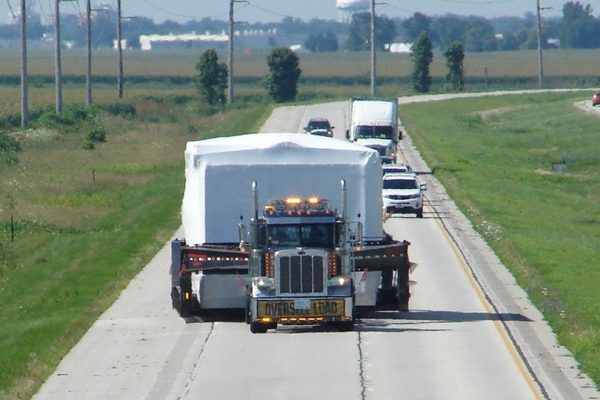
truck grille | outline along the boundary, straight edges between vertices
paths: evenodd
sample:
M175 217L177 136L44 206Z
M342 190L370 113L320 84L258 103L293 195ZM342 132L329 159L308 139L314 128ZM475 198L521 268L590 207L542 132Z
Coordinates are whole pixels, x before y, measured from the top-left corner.
M323 256L311 255L303 255L281 256L278 261L279 291L282 294L299 294L320 293L324 293L324 276L326 269Z

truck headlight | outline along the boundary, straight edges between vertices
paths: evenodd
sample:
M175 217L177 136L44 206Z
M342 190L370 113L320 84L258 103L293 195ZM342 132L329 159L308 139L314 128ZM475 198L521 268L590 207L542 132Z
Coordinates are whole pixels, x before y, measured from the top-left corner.
M266 277L259 277L261 276L252 278L252 281L253 285L259 288L267 288L275 286L275 282L274 278Z
M351 280L351 278L347 276L335 276L337 277L333 277L328 280L328 286L333 287L342 287L350 284Z

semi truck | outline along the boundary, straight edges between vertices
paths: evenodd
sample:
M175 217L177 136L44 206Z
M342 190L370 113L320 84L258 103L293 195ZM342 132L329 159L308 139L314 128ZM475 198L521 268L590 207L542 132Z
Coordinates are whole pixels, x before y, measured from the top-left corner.
M351 118L349 128L346 133L347 139L358 144L375 149L379 153L382 163L395 163L397 158L397 147L398 141L402 138L402 134L398 127L398 104L395 99L385 100L357 99L352 99L350 106L351 110L350 114Z
M381 164L377 151L341 140L293 133L268 133L188 142L185 153L185 188L182 207L183 238L172 241L171 282L171 298L173 306L183 317L217 310L236 309L245 310L245 319L253 333L263 333L279 325L328 324L343 330L352 330L358 311L371 308L408 311L410 262L408 256L408 242L395 240L383 231Z

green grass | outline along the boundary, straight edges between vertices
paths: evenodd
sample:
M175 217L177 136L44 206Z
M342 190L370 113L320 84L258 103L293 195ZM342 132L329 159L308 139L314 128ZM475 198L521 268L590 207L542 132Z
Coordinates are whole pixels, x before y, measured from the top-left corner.
M230 135L256 131L269 113L272 106L264 105L241 108L208 117L200 117L191 104L179 106L161 106L158 121L148 123L109 117L105 124L108 128L106 143L97 144L94 151L82 150L79 132L16 132L23 147L18 166L0 166L0 399L30 398L63 357L172 234L180 223L179 215L183 186L183 152L186 141L226 134ZM15 220L15 241L11 241L10 216ZM147 109L158 110L150 103L143 103Z
M426 160L449 193L512 272L557 333L559 340L573 352L585 371L596 383L600 383L600 192L600 137L597 133L600 116L586 114L572 106L575 100L587 100L588 94L546 94L458 100L404 106L400 116ZM566 171L560 174L552 173L552 162L566 160Z

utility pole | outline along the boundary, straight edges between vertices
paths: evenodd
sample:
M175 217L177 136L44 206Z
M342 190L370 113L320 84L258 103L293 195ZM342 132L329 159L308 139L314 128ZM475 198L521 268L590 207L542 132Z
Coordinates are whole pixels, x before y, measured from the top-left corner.
M371 12L370 42L371 48L370 46L371 60L371 96L374 97L376 96L376 58L375 35L375 21L376 17L375 12L375 0L371 0L370 10Z
M26 17L26 0L21 0L20 6L21 18L20 17L21 25L20 29L21 41L21 113L21 127L24 129L28 127L29 123L28 94L28 82L27 59L27 40Z
M234 31L234 6L235 0L230 0L229 16L228 27L228 57L227 66L228 70L227 91L227 101L230 105L234 100L233 77L234 37L233 39Z
M86 36L87 58L86 84L86 105L92 105L92 61L91 38L91 0L86 0Z
M536 0L537 4L537 36L538 58L538 83L539 87L543 87L543 64L542 43L541 20L541 13L540 0Z
M62 81L61 58L61 48L60 25L60 10L59 6L60 0L55 0L55 22L54 26L55 48L55 89L56 111L57 115L62 113Z
M117 0L117 37L118 59L118 77L117 81L118 91L118 98L121 99L123 98L123 67L122 44L122 27L121 0Z

